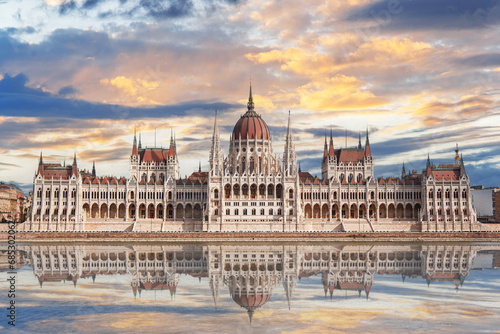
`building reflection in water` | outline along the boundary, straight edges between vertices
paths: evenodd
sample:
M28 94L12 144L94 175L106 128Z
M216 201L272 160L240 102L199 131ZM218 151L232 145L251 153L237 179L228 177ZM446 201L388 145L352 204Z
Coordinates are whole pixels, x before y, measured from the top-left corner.
M134 297L140 297L143 290L167 292L173 298L179 283L179 274L185 274L201 279L207 277L216 309L223 287L227 285L231 299L248 312L250 323L255 310L267 303L272 297L273 288L282 283L290 310L298 279L320 274L325 296L332 298L337 291L355 291L368 299L375 275L400 275L403 281L407 278L424 277L429 285L434 281L447 281L455 285L457 289L462 285L473 266L473 260L477 257L483 257L482 267L498 267L500 260L500 245L488 245L272 245L139 245L135 246L63 245L18 245L21 264L28 262L32 265L34 275L40 284L71 281L76 286L80 279L98 280L100 275L129 275L131 288Z

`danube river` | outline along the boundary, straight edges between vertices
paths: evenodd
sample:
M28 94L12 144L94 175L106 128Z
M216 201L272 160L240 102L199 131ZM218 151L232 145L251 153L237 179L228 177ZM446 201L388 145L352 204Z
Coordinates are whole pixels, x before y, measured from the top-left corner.
M443 333L482 333L499 331L500 324L500 243L460 244L306 244L155 244L16 244L15 267L9 267L7 245L2 245L0 281L1 304L0 331L15 333L193 333L391 333Z

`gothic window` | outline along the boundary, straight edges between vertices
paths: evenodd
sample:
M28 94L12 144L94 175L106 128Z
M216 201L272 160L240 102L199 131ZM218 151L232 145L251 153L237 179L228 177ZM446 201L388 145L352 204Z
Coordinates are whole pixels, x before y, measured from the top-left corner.
M46 198L50 198L50 189L47 189L46 192L46 196L45 194Z
M256 215L256 209L252 209L252 215Z
M293 215L293 209L291 209L290 208L289 213L290 216Z
M242 173L245 173L246 165L246 161L244 157L242 160L242 165L241 163L242 169Z
M269 209L269 215L273 215L273 209L271 209L273 208Z
M170 190L168 193L168 200L172 200L172 193Z
M40 198L42 197L42 193L41 188L38 188L37 193L37 197Z
M252 158L250 159L250 163L249 167L250 169L249 173L252 174L254 171L254 159Z
M218 213L218 209L215 209L214 213L217 217Z
M274 194L274 188L272 184L269 184L268 187L268 196L273 196Z
M357 179L357 183L359 183L360 182L362 178L362 174L358 174Z
M225 192L225 198L229 198L231 195L231 186L230 184L226 184L224 188Z
M293 199L293 189L290 189L289 192L289 199Z
M433 199L433 192L432 188L429 192L429 198L432 199Z
M344 179L344 174L340 174L339 179L341 183Z
M234 212L235 215L239 215L239 209L235 209Z
M264 215L265 214L265 210L263 209L261 209L260 212L261 215Z
M247 215L247 209L243 209L243 215Z
M217 199L219 198L219 194L218 189L215 189L214 192L214 198Z
M142 179L146 180L147 176L147 174L145 173L142 174Z
M353 174L350 174L348 178L348 182L350 183L353 178Z
M134 191L131 191L130 196L131 199L134 199Z
M372 191L370 195L371 200L374 200L374 192Z
M160 178L163 182L165 178L165 177L164 173L162 173L160 174Z
M280 209L277 210L277 215L282 215L282 210Z
M257 187L255 184L252 184L250 189L251 191L251 198L255 198L256 197Z
M242 195L244 196L248 196L248 185L246 184L245 183L242 187Z
M226 215L230 215L230 209L226 209Z
M265 187L262 183L259 187L259 195L261 196L265 196Z
M281 184L278 184L276 187L276 198L282 198L282 188Z

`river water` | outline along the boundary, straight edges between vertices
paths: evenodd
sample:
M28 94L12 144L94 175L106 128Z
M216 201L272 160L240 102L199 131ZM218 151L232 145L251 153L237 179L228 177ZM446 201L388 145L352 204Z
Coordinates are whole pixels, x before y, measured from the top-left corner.
M14 270L8 267L7 246L2 244L0 282L1 304L0 329L15 333L193 333L386 333L390 332L407 333L483 333L499 331L500 325L500 244L492 243L474 244L320 244L155 244L64 244L16 244L16 264ZM13 299L15 303L15 327L8 324L8 307ZM14 277L15 296L9 296L10 281Z

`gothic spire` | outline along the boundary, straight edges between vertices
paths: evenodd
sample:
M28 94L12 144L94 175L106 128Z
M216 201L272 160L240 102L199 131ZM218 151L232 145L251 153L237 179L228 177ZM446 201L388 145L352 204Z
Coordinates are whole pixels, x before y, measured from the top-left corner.
M325 133L324 148L324 157L323 157L325 160L328 155L328 151L327 140L326 131Z
M199 160L199 167L198 172L201 172L201 160Z
M40 153L39 164L40 166L43 165L42 150Z
M76 150L74 153L74 155L73 166L77 166L76 154Z
M406 176L405 165L403 160L402 173L402 177L405 177Z
M369 137L368 128L366 130L366 135L365 152L365 156L367 157L371 157L371 150L369 141Z
M360 132L359 135L358 149L362 149L361 138Z
M96 176L95 161L93 161L92 176L96 177L94 176Z
M141 132L139 135L139 141L138 148L141 149L142 148L141 139Z
M330 133L330 142L329 146L330 144L329 151L329 156L334 156L334 152L333 135L333 131L331 128Z
M430 159L430 156L428 152L427 164L426 165L427 168L431 168L432 166Z

